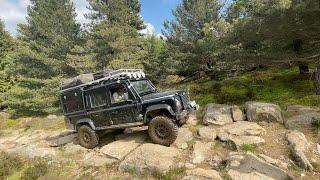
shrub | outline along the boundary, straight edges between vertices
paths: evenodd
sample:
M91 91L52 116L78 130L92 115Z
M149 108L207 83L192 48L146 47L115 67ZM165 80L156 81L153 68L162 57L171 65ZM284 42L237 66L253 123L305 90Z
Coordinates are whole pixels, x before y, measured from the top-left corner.
M4 178L23 168L23 164L24 164L23 160L17 157L13 156L9 156L9 155L4 153L0 153L0 179L6 179Z
M47 163L46 160L42 159L35 159L32 163L28 165L28 167L23 171L22 178L20 179L25 180L34 180L38 179L38 178L43 176L47 173L49 168Z

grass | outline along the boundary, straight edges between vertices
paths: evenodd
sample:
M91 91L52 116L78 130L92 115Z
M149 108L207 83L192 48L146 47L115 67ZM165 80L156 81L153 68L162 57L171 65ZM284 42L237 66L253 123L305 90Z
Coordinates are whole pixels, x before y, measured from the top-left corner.
M171 169L165 173L155 173L155 175L154 175L157 179L164 180L172 180L181 178L180 176L185 173L186 169L184 168L173 168Z
M5 153L0 153L0 179L14 180L18 179L25 180L34 180L39 178L48 179L64 179L72 169L75 169L76 164L73 162L66 162L62 164L57 164L48 159L43 159L39 158L35 159L26 159L21 157L13 156L9 155Z
M320 96L315 94L316 90L313 80L309 80L311 75L300 75L297 67L293 67L286 69L265 69L247 73L234 77L225 78L220 80L201 80L178 83L177 85L179 89L189 90L190 95L192 99L196 100L199 105L203 106L209 103L234 104L242 105L247 101L254 101L269 102L277 104L284 108L288 105L295 104L318 107L320 106Z
M255 152L256 149L254 145L250 144L244 144L239 148L243 151L246 151Z

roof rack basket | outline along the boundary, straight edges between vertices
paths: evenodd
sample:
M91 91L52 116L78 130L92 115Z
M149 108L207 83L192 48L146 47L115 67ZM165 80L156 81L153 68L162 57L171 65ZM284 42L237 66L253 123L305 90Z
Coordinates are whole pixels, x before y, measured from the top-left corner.
M123 77L135 78L139 79L140 78L145 78L145 74L142 69L119 69L117 70L104 70L94 74L94 80L104 80L115 79Z

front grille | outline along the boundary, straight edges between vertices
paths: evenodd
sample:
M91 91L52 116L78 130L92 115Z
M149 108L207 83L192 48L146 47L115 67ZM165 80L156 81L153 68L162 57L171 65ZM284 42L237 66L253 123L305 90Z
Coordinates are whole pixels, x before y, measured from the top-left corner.
M184 109L187 109L189 105L189 99L188 95L184 92L179 94L181 95L180 96Z

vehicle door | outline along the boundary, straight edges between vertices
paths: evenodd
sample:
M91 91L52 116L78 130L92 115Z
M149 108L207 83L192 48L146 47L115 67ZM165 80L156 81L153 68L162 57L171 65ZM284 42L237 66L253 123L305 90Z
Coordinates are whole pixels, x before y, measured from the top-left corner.
M131 91L127 87L125 83L125 82L121 83L115 83L109 86L108 87L108 99L110 99L110 105L109 112L110 118L113 124L113 125L117 125L127 123L133 123L139 121L138 115L137 102L136 98L135 97Z
M110 121L110 117L107 111L109 104L108 105L107 94L107 90L103 85L102 87L94 88L85 91L85 96L84 94L87 112L90 118L94 123L96 127L99 127L111 125Z

